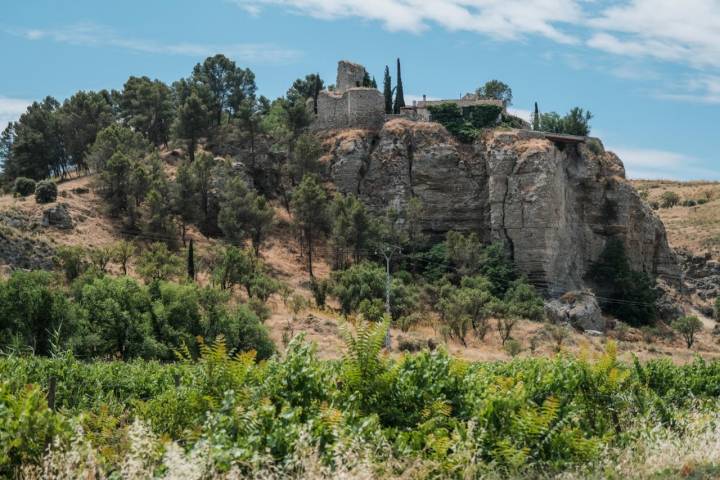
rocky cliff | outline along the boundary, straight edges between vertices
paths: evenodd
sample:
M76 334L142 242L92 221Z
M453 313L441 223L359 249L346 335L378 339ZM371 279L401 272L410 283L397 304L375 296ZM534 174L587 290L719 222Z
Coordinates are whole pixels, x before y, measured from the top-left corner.
M326 134L325 142L331 177L340 192L356 194L374 210L381 211L389 206L401 208L415 195L424 203L424 229L431 234L441 234L451 229L477 232L486 241L504 241L516 264L531 280L552 295L585 287L584 277L592 263L597 259L609 238L618 237L623 240L633 268L673 280L680 276L677 259L668 245L664 226L626 180L623 164L615 154L606 151L597 138L578 144L555 143L534 132L511 130L488 131L472 145L459 144L441 125L393 119L378 134L356 129Z

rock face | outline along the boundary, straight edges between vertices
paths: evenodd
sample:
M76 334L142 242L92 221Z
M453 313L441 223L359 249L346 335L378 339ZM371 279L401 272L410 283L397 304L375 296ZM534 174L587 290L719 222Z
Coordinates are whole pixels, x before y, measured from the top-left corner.
M577 292L568 292L559 299L549 301L545 305L545 312L547 317L554 323L568 323L575 328L584 331L588 330L604 332L606 324L601 312L601 308L594 294L589 291L579 291Z
M41 224L45 227L52 226L61 229L72 229L74 226L73 221L68 209L67 205L63 203L60 203L43 211L43 214Z
M577 144L556 144L533 132L514 130L489 130L472 145L461 145L439 124L392 119L376 134L363 130L345 130L326 136L327 160L331 177L340 192L356 194L376 212L391 206L402 209L414 195L424 204L423 228L427 233L439 235L451 230L476 231L486 242L503 241L520 270L551 296L584 288L584 276L612 237L622 238L633 269L675 279L680 273L675 255L668 245L664 226L626 180L623 164L615 154L605 151L599 139Z

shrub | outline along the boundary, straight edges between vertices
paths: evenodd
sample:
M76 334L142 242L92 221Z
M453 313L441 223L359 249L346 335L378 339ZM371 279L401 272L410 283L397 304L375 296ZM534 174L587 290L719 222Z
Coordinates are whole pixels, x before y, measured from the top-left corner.
M509 356L514 357L518 356L522 351L522 346L520 342L513 339L511 339L506 342L504 346L504 350Z
M50 203L56 201L58 193L57 186L55 182L49 180L45 180L38 183L35 189L35 194L36 202L41 204Z
M18 177L15 181L13 190L15 194L19 196L24 197L28 196L34 193L36 188L36 182L30 178L22 177Z
M702 330L702 322L695 316L685 316L676 320L672 323L672 327L682 335L688 348L692 348L696 338L696 334Z
M87 268L87 263L85 259L85 250L79 246L63 246L58 249L56 262L63 271L68 282L72 281L79 277Z
M697 205L697 203L695 200L691 199L687 199L682 202L682 206L687 207L692 207Z
M257 316L250 308L245 305L240 305L232 316L231 321L232 329L236 332L229 344L230 347L239 351L247 351L252 350L256 351L257 359L263 360L271 357L275 351L275 347L266 328Z
M315 301L316 306L321 309L325 307L327 295L331 287L329 280L325 279L317 280L314 276L311 280L310 288Z
M717 297L714 303L714 316L715 320L720 322L720 297Z
M344 315L348 315L357 310L363 300L383 299L385 295L385 291L386 275L384 269L377 265L369 262L362 262L351 267L344 271L332 273L333 290L333 294L340 302L341 310Z
M637 327L648 324L653 324L656 318L656 308L657 292L655 288L655 283L647 274L631 270L622 241L618 239L609 240L600 256L590 269L587 278L599 286L601 290L607 292L604 296L610 297L612 301L601 301L601 305L605 311L632 325Z
M447 103L435 106L430 106L429 110L431 114L432 121L439 123L446 127L449 132L465 143L469 143L473 141L481 129L490 127L496 124L502 112L502 108L494 105L481 105L461 108L453 103Z
M671 208L679 204L680 198L678 194L672 191L666 191L661 195L661 199L660 208Z

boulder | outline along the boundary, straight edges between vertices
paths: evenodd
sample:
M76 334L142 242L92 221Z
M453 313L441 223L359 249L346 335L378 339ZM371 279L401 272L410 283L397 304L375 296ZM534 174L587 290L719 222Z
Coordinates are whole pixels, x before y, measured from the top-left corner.
M580 291L568 292L558 299L547 301L545 305L545 312L548 319L555 323L567 323L577 329L584 331L604 331L606 327L600 306L595 296L591 291Z
M61 229L71 229L75 226L69 211L68 205L64 203L60 203L44 210L41 223L45 227L53 227Z

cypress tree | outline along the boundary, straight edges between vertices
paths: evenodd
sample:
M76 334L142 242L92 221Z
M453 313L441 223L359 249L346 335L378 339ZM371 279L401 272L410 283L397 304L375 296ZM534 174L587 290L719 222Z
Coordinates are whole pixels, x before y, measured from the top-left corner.
M386 66L384 76L384 89L385 109L387 115L393 113L393 92L391 82L392 82L388 66Z
M533 130L538 131L540 130L540 119L539 110L537 102L535 102L534 107L534 112L532 120L532 126Z
M405 107L404 94L402 81L401 74L401 67L400 60L398 57L397 62L397 83L395 95L395 102L393 110L394 114L399 114L402 107Z
M378 87L378 85L374 76L373 75L371 83L371 87L377 89Z
M188 251L187 262L187 270L188 278L194 281L195 277L194 250L194 246L193 239L190 239Z

